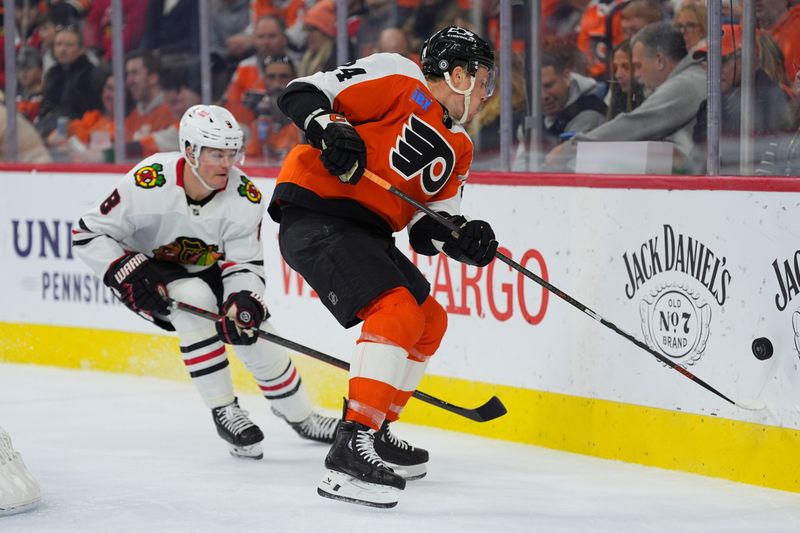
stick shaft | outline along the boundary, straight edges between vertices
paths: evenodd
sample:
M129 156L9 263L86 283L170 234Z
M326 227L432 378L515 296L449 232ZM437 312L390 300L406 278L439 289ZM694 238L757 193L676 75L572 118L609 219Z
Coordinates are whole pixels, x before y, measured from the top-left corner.
M652 355L669 367L731 404L741 406L698 377L687 370L651 348L643 342L602 317L583 304L499 251L496 254L496 258L521 274L535 282L560 298ZM379 176L366 169L363 175L377 185L407 202L434 219L436 221L452 231L458 232L459 228L448 219L401 191Z
M432 396L421 391L414 391L412 397L450 412L478 422L485 422L504 415L507 411L500 400L495 396L482 405L474 409L458 406ZM344 370L349 370L350 364L345 361L319 351L257 328L257 334L260 338ZM223 317L219 314L179 301L170 298L166 298L168 305L173 309L177 309L212 321L216 321Z

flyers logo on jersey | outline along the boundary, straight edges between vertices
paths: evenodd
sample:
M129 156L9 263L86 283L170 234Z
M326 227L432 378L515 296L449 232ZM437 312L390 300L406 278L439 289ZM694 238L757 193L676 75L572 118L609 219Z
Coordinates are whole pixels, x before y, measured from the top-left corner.
M160 172L163 170L163 166L158 163L154 163L154 164L142 167L136 170L134 175L136 186L147 189L163 186L166 181L164 175Z
M431 126L412 114L404 125L402 131L390 153L390 166L408 181L419 174L421 188L427 195L432 196L438 192L446 183L454 168L455 162L455 154L453 149L445 139Z

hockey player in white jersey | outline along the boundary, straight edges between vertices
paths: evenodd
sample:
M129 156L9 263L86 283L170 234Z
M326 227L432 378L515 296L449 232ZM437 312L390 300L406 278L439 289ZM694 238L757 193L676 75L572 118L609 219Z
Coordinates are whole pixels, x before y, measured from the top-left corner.
M304 438L331 443L339 420L314 413L298 372L284 348L265 341L258 342L257 328L274 331L266 321L270 316L262 297L264 292L263 249L259 234L264 210L261 192L236 165L242 156L243 133L230 111L214 105L196 105L187 110L180 122L179 152L159 153L145 159L129 171L109 196L80 219L79 228L73 231L74 252L104 281L128 308L159 326L178 333L182 359L199 393L211 411L219 435L230 444L232 455L261 459L263 434L238 405L231 379L225 345L230 343L269 401L275 414L286 420ZM219 310L224 317L216 323L168 307L162 296L166 296L208 310Z

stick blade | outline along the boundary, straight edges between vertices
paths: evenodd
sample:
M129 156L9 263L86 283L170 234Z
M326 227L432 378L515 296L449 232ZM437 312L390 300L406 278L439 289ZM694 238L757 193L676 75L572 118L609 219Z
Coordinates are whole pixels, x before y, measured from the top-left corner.
M475 420L482 422L486 422L498 418L507 414L507 409L500 399L496 396L492 396L488 401L478 408L474 409L476 416Z
M766 409L766 404L762 401L755 401L753 402L735 402L736 406L742 409L752 411L760 411Z

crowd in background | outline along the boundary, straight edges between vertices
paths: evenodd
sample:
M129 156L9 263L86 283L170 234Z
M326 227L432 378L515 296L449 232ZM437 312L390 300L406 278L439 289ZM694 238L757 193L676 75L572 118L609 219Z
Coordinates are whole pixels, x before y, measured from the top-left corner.
M512 91L515 169L525 170L533 159L539 168L565 172L574 168L577 142L601 141L670 141L674 149L673 172L704 174L706 153L706 7L703 0L543 0L541 18L541 145L530 145L530 63L527 58L530 16L528 2L513 2ZM111 0L15 0L17 101L20 161L113 162L114 114L114 79L111 75ZM277 166L290 148L302 140L300 131L276 108L276 97L293 78L337 67L336 4L333 0L209 0L212 100L229 108L245 129L247 164ZM177 123L187 107L200 102L199 7L197 0L123 0L126 104L124 122L125 160L134 160L156 152L177 149ZM756 0L756 54L753 161L757 173L796 175L800 141L800 6L785 0ZM452 23L471 28L499 45L499 2L490 0L347 0L349 58L380 52L396 52L416 61L423 38ZM723 2L721 160L723 173L739 173L739 126L741 114L741 0ZM499 90L469 128L476 147L475 168L498 169L500 103ZM476 9L481 27L474 28Z

